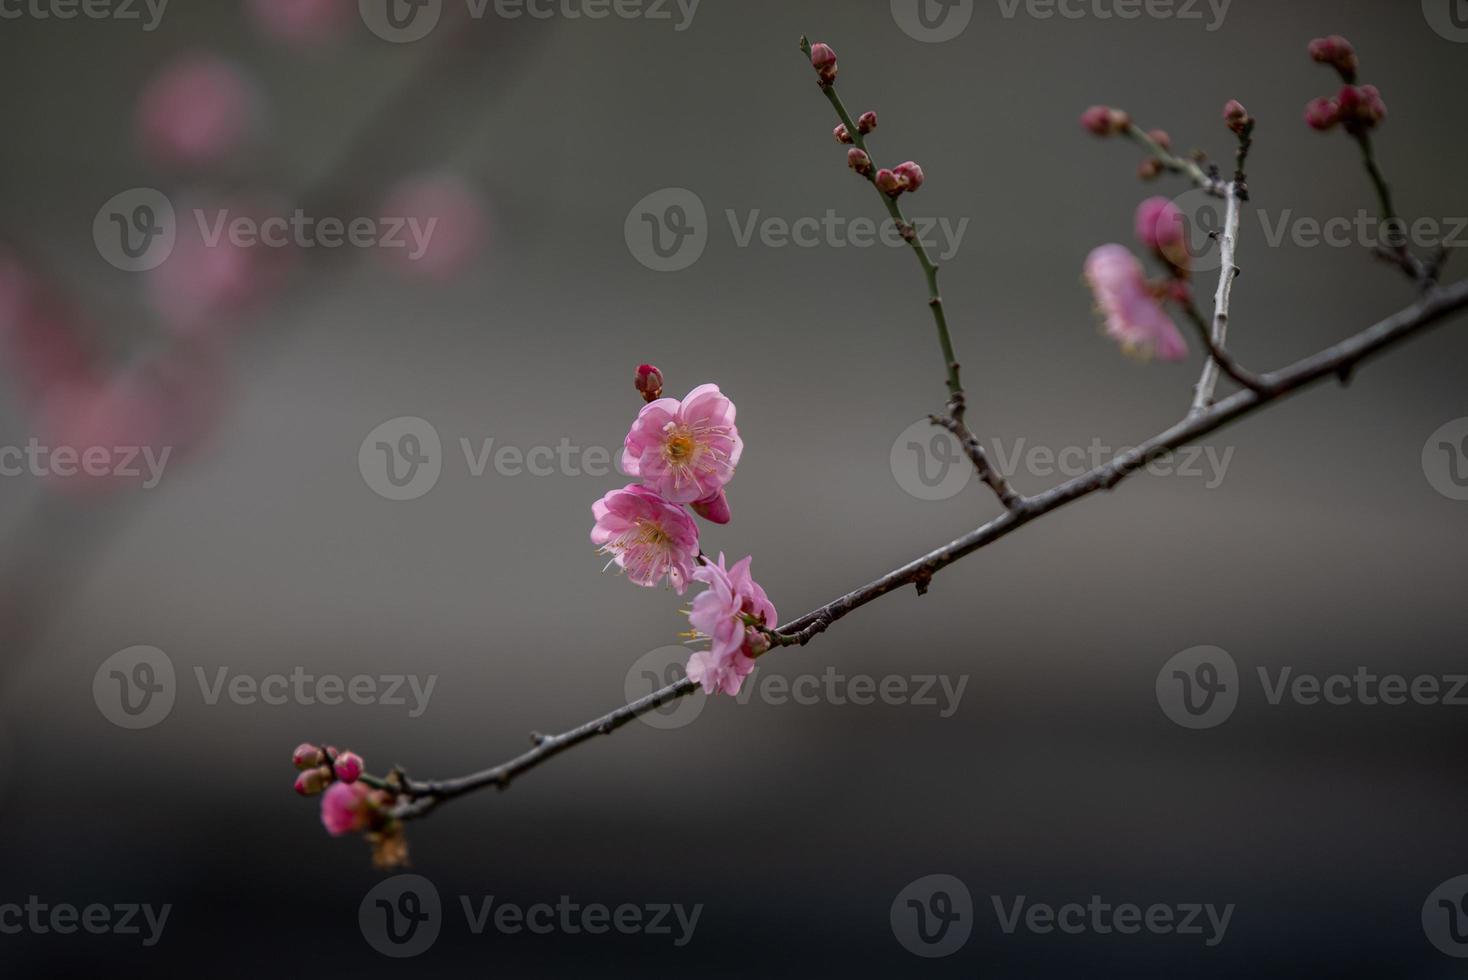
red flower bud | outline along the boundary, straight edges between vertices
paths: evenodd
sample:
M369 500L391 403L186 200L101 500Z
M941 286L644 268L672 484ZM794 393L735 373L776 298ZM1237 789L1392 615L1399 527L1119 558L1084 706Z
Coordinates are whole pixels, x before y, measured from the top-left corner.
M1353 81L1359 68L1359 60L1355 49L1347 39L1339 35L1333 35L1326 37L1311 40L1308 48L1310 55L1314 61L1334 67L1348 83Z
M853 144L853 140L844 124L838 124L833 131L833 135L837 142L844 144Z
M1230 100L1224 107L1223 116L1229 129L1236 134L1242 135L1252 121L1245 107L1237 100Z
M1081 117L1082 126L1097 136L1106 137L1123 133L1131 126L1131 116L1124 111L1105 106L1091 106Z
M636 369L634 383L637 391L642 394L645 401L650 403L661 397L663 385L663 377L660 371L655 366L648 364L642 364Z
M302 771L295 781L294 787L297 793L303 796L313 796L319 794L332 780L332 772L328 767L323 766Z
M1142 181L1149 181L1157 178L1163 173L1163 166L1161 162L1154 157L1147 157L1142 160L1138 167L1138 176Z
M1170 135L1165 131L1158 129L1154 129L1147 133L1148 137L1166 151L1171 149L1171 142Z
M1305 112L1305 120L1310 127L1322 132L1332 129L1340 122L1341 114L1340 105L1334 100L1323 96L1308 103Z
M925 179L924 172L920 165L912 161L907 161L896 167L894 172L903 183L905 190L916 191L921 187Z
M860 116L858 120L858 128L860 133L864 135L873 132L877 127L877 114L873 111L867 111Z
M1383 121L1388 113L1378 89L1373 85L1357 86L1348 85L1343 87L1336 99L1339 109L1341 121L1349 128L1362 129L1371 129Z
M337 756L333 767L336 778L345 783L355 783L363 771L364 763L360 756L352 752L346 751Z
M894 198L900 195L906 188L905 184L893 170L883 168L878 171L875 178L876 186L883 192Z
M324 761L324 755L320 747L309 743L302 743L293 751L293 763L296 769L305 770L320 766Z
M709 496L698 501L693 502L690 506L695 513L714 524L724 525L729 523L732 517L725 491L721 488Z
M848 165L861 176L871 176L873 169L873 162L867 153L859 148L853 147L848 153Z
M836 79L838 72L837 56L833 49L825 43L817 43L811 47L811 62L819 77L822 85L830 85Z

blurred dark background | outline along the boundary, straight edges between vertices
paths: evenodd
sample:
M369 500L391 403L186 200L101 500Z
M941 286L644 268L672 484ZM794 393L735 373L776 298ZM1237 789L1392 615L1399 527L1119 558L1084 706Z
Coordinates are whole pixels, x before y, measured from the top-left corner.
M1465 324L1451 324L1363 368L1349 388L1318 387L1208 440L1230 458L1222 482L1145 475L1031 526L941 574L924 599L907 589L859 611L808 648L772 654L755 675L944 676L967 687L950 717L927 705L710 701L682 728L635 725L409 827L413 866L445 900L441 938L414 961L381 957L358 930L358 905L380 879L362 842L326 836L315 803L291 793L290 748L323 739L424 778L456 775L522 752L530 730L560 731L623 702L629 668L685 628L678 598L605 575L588 541L590 505L618 476L470 474L458 440L514 447L617 447L638 405L631 369L654 360L675 396L712 379L736 400L745 447L728 528L705 528L704 549L745 555L788 620L993 517L978 483L936 502L916 498L891 462L902 431L943 402L941 366L915 262L896 248L740 246L728 219L880 216L876 197L845 170L832 115L795 45L802 31L837 48L847 103L879 110L878 162L921 161L929 179L908 213L970 222L943 280L978 431L1005 448L1133 445L1184 412L1199 365L1135 364L1100 334L1079 270L1091 247L1131 240L1132 210L1145 195L1187 191L1177 179L1139 186L1133 146L1093 140L1075 121L1090 103L1111 103L1224 160L1232 148L1218 110L1236 97L1260 120L1250 179L1255 211L1323 220L1375 206L1353 144L1304 127L1302 106L1339 85L1304 53L1314 35L1347 34L1391 109L1377 146L1408 216L1465 216L1467 48L1416 2L1236 2L1189 17L1050 17L981 0L958 37L920 41L886 3L703 0L692 19L606 16L464 17L451 0L437 29L411 44L375 37L352 4L271 20L271 4L170 4L155 30L115 19L18 17L0 21L0 231L11 281L58 299L8 334L0 445L67 432L143 432L178 448L156 488L15 476L0 478L0 902L172 904L160 943L119 935L0 934L6 976L379 976L406 969L504 976L632 975L676 969L719 975L1451 977L1463 968L1428 942L1422 906L1438 884L1468 871L1462 748L1468 706L1269 704L1256 673L1461 673L1467 504L1436 491L1422 460L1434 431L1464 415ZM350 218L436 208L446 249L422 269L366 248L191 259L183 241L156 273L116 269L93 241L103 202L139 186L182 201ZM1362 249L1271 242L1252 211L1243 228L1232 347L1259 369L1300 358L1410 303L1413 287ZM175 65L205 55L226 59L248 95L238 136L207 161L179 159L139 117L142 95ZM702 904L692 943L651 935L472 935L458 905L460 895L511 903ZM1233 903L1226 937L1004 933L991 902ZM427 706L209 703L195 676L283 674L435 676ZM1155 680L1170 656L1201 644L1226 649L1242 672L1238 710L1220 727L1187 731L1160 710ZM917 958L896 937L888 913L905 886L932 873L957 876L973 894L973 936L951 957ZM442 439L440 479L419 499L394 502L373 491L357 460L369 431L398 416L427 419ZM127 731L104 716L92 683L106 659L137 644L161 648L176 670L176 704L159 724ZM624 230L635 204L665 187L691 190L707 209L707 249L680 272L647 269ZM197 80L160 101L186 117L208 88ZM61 384L82 350L98 383ZM1015 482L1034 493L1063 477L1020 469Z

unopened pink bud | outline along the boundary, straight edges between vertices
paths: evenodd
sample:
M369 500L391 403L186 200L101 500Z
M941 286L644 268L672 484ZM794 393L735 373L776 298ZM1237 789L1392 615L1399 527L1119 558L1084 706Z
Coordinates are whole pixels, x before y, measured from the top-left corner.
M848 151L848 165L861 176L870 176L873 171L873 164L869 155L862 149L854 147Z
M1356 86L1347 85L1343 87L1336 100L1339 107L1341 121L1349 127L1365 129L1373 128L1385 119L1387 110L1378 89L1374 85Z
M920 165L912 161L907 161L895 168L895 174L903 183L905 190L916 191L923 185L925 178L924 172Z
M1132 119L1127 112L1106 106L1096 105L1086 110L1081 117L1082 126L1099 137L1107 137L1123 133L1130 127Z
M707 497L692 503L690 507L695 513L714 524L724 525L729 523L731 519L731 512L725 491L721 488L714 493Z
M833 49L825 43L817 43L811 47L811 62L823 85L829 85L836 79L838 72L837 56Z
M345 783L355 783L361 774L364 766L362 758L353 752L347 751L337 756L333 767L336 778Z
M750 658L757 658L770 649L771 642L766 634L759 630L749 629L746 633L741 653Z
M1164 150L1171 150L1171 142L1170 135L1165 131L1159 129L1155 129L1148 132L1147 134L1150 139Z
M879 190L894 198L900 195L906 188L905 182L892 170L884 168L877 171L875 182Z
M642 364L636 370L634 382L637 391L641 394L645 401L650 403L661 397L664 379L658 368L649 364Z
M1341 114L1341 106L1334 100L1323 96L1310 102L1307 106L1305 112L1305 120L1310 127L1319 131L1328 131L1336 126L1340 122Z
M305 770L320 766L324 761L324 756L320 747L309 743L302 743L293 751L293 763L296 769Z
M1144 181L1149 181L1157 178L1163 173L1163 166L1161 162L1154 157L1143 158L1138 167L1138 177Z
M1135 214L1134 221L1137 238L1143 246L1162 257L1175 268L1182 270L1189 266L1189 255L1186 246L1186 228L1183 214L1173 202L1164 197L1154 197L1141 202Z
M833 135L838 143L847 144L853 144L853 140L844 124L838 124L833 131Z
M313 796L319 794L332 780L331 769L321 766L304 771L298 774L294 786L297 793L303 796Z
M1252 121L1245 107L1237 100L1230 100L1224 105L1223 116L1229 129L1235 133L1242 135Z
M1332 66L1348 81L1353 81L1359 66L1359 60L1353 45L1345 38L1339 35L1333 35L1326 37L1311 40L1308 48L1310 55L1315 62Z
M858 128L861 134L865 135L874 131L877 127L878 121L877 114L873 111L866 111L858 118Z

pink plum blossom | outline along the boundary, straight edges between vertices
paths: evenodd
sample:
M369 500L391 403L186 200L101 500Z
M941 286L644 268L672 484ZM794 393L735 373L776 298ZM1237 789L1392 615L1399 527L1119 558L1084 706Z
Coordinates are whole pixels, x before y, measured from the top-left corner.
M334 782L326 789L321 802L321 820L327 831L334 837L363 830L367 827L369 815L368 795L373 791L363 782Z
M623 472L640 479L672 503L687 504L708 498L731 480L744 447L735 425L736 408L714 383L696 387L681 401L663 397L644 406L624 441Z
M743 680L754 668L754 656L768 648L768 640L744 619L748 615L771 629L777 624L777 613L764 591L750 575L751 557L746 557L728 569L721 553L717 564L705 563L693 573L694 579L707 585L708 589L694 599L689 620L699 633L710 638L710 649L693 654L687 667L687 677L703 686L706 693L737 694Z
M259 117L259 102L254 85L234 64L210 53L187 54L166 66L144 89L137 108L138 139L145 154L154 162L170 166L205 167L217 165L242 149L256 130Z
M1104 315L1108 334L1122 345L1125 351L1144 357L1154 356L1163 361L1179 361L1187 356L1187 346L1176 326L1163 309L1146 281L1142 265L1128 249L1118 244L1108 244L1093 250L1085 262L1085 275L1095 296L1099 310Z
M633 584L653 588L666 577L679 596L685 592L699 554L698 527L685 511L645 486L632 485L612 491L592 505L595 526L591 534L591 541L617 565L624 570Z

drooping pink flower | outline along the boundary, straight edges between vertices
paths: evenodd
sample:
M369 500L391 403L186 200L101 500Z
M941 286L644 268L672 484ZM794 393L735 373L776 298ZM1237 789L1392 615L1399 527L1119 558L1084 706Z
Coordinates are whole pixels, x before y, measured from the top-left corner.
M248 8L259 27L271 37L288 43L306 45L325 43L339 39L351 22L357 6L350 0L248 0Z
M759 630L748 624L745 617L750 617L771 629L777 624L777 613L764 591L753 579L750 572L752 558L746 557L729 569L721 553L717 563L705 563L694 572L694 579L708 586L707 590L695 598L690 613L690 622L700 634L710 639L710 649L692 654L687 669L688 678L703 686L706 693L737 694L743 680L754 669L754 656L768 648L768 641Z
M622 489L612 491L592 505L595 524L591 536L592 542L617 565L623 569L634 584L646 587L656 587L666 577L679 596L684 593L691 578L699 551L697 526L684 510L666 500L655 491L643 486L631 485Z
M671 503L686 504L707 498L731 480L744 448L735 424L736 408L714 383L696 387L681 401L663 397L644 406L623 442L622 471L641 480Z
M170 166L203 167L216 165L241 150L256 130L259 117L259 103L254 86L234 64L212 54L194 52L169 64L147 85L140 98L137 113L138 138L146 155L155 162Z
M1085 275L1095 296L1099 309L1105 317L1107 332L1129 353L1171 362L1187 357L1187 346L1175 324L1163 309L1147 283L1142 265L1126 247L1118 244L1108 244L1093 250L1085 262Z
M1149 250L1160 255L1176 268L1187 270L1190 258L1187 247L1185 218L1179 208L1168 198L1158 196L1143 201L1138 207L1134 218L1137 237L1141 244Z
M712 523L722 525L729 523L732 516L731 511L725 491L721 488L709 497L693 502L690 506L695 513Z
M373 790L363 782L333 782L321 798L321 822L333 837L364 830L368 824L369 812L368 796Z

